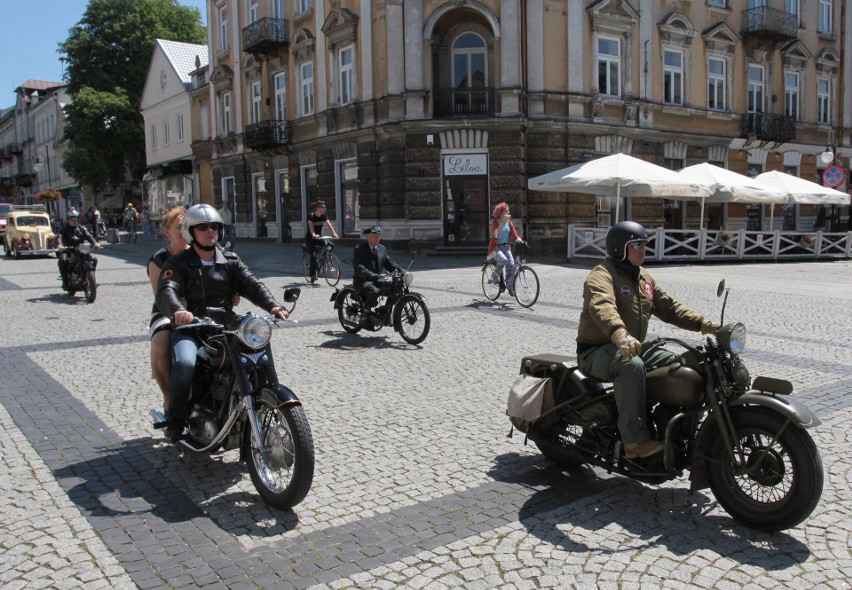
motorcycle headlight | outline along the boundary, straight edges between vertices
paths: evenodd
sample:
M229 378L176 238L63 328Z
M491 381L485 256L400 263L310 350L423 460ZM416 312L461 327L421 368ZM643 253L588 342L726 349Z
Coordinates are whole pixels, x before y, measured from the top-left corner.
M91 252L92 248L91 244L87 242L82 242L79 246L79 252L82 254L88 254Z
M240 325L237 331L237 335L240 341L245 345L253 349L261 349L267 345L271 337L272 328L270 322L263 318L252 316L245 319Z
M403 276L403 280L405 285L408 286L412 283L413 279L413 273L409 272L405 272Z
M745 348L747 333L745 326L741 323L732 323L724 326L719 329L716 334L719 345L724 350L734 355L739 355Z

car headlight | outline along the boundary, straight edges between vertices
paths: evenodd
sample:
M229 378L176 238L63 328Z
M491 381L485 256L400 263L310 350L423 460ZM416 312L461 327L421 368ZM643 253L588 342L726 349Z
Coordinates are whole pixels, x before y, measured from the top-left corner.
M408 286L412 283L413 279L413 273L409 272L406 271L403 276L403 280L405 285Z
M246 318L240 325L237 331L237 335L240 341L245 345L253 349L261 349L267 345L271 337L272 328L270 322L263 318L252 316Z
M724 326L719 329L716 334L719 345L724 350L734 355L739 355L745 348L747 333L745 326L741 323L736 322Z
M92 248L91 244L87 242L84 242L79 245L79 252L82 254L88 254L91 252Z

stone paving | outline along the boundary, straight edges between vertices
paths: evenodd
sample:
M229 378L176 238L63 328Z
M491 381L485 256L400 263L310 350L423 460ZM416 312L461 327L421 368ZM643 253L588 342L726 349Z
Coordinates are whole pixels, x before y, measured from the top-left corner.
M790 378L799 398L820 416L824 424L811 431L821 452L827 480L822 500L809 520L794 529L769 536L735 524L707 490L690 496L686 478L652 487L594 469L560 472L519 436L507 439L506 395L523 355L545 352L571 353L583 281L589 265L533 263L543 284L539 303L527 311L505 296L492 304L481 295L478 258L424 256L414 261L415 289L427 297L433 329L421 346L409 346L393 331L353 335L342 332L329 299L331 287L303 285L298 247L241 241L237 250L276 294L288 285L304 287L294 315L300 322L275 332L274 351L282 380L302 398L315 438L317 466L311 493L293 512L270 509L260 501L235 452L202 456L167 445L151 428L147 410L162 404L150 372L145 322L152 300L143 268L153 244L113 244L98 252L99 299L91 306L60 292L55 260L0 260L0 302L4 310L0 389L0 550L1 588L483 588L645 587L736 588L848 588L852 562L852 464L846 451L852 443L852 350L849 346L852 262L681 266L652 267L653 274L676 297L714 318L719 313L716 285L723 276L731 290L725 319L745 321L750 330L744 358L751 373ZM695 337L656 322L652 332ZM340 247L337 252L348 263L350 250Z

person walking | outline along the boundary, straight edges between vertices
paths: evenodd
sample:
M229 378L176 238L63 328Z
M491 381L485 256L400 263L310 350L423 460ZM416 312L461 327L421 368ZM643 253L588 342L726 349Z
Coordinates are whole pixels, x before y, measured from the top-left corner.
M227 200L222 200L221 207L218 212L224 224L223 237L219 245L228 250L233 251L236 243L236 235L234 223L234 215Z

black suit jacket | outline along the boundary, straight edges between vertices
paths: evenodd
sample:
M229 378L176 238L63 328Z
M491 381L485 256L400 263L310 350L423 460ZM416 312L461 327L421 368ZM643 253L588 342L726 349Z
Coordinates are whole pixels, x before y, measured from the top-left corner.
M378 266L373 257L369 243L365 241L356 246L353 252L354 282L356 287L360 287L366 282L375 282L382 271L386 271L390 272L400 267L391 260L385 247L380 243L377 247Z

